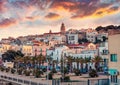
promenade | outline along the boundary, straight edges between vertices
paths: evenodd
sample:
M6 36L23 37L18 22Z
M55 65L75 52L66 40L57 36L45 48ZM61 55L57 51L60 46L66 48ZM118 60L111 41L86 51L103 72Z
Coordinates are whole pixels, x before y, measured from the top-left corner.
M54 81L53 83L52 80L46 80L46 78L35 78L32 76L26 76L22 75L12 74L4 72L0 72L0 79L4 79L3 80L11 82L16 83L19 85L53 85ZM99 79L106 79L109 77L102 75L98 76L100 77L94 78L90 78L89 79L88 74L84 74L81 76L74 76L74 74L69 74L71 80L75 80L80 81L82 82L69 82L65 83L67 82L62 83L61 84L59 80L60 85L64 85L68 84L72 85L76 84L77 85L87 85L88 81L88 80L95 81L92 83L96 83ZM60 74L56 74L52 77L56 78L60 78L62 76ZM91 83L90 85L92 85Z
M13 74L2 72L0 72L0 79L4 79L3 80L11 82L20 84L21 85L52 85L52 81L51 80L47 80L46 82L46 79L36 78L35 78L31 76L27 76L21 75Z

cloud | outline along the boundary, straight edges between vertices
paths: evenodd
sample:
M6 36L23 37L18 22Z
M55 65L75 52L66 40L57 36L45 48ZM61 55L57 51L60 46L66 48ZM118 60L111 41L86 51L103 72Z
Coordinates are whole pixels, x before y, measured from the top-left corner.
M96 17L100 17L107 16L111 14L113 14L119 12L119 10L120 10L118 6L109 6L111 7L102 8L98 9L93 15Z
M7 0L0 0L0 12L2 13L6 11L7 11L7 7L5 6L7 2L5 1Z
M15 19L11 18L5 18L7 19L2 19L0 22L0 28L5 28L9 26L11 26L17 23L17 21Z
M112 11L117 11L117 7L116 7L109 9L110 7L111 6L115 4L115 3L120 1L115 0L111 1L111 0L106 1L106 3L102 3L104 2L100 0L55 0L52 4L50 8L52 10L56 11L60 11L69 12L71 15L71 19L83 19L81 18L92 16L96 13L98 15L103 13L105 11L97 11L101 9L106 9L105 12L106 10L108 14L109 12L112 13Z
M47 19L56 19L60 18L60 15L55 13L50 13L44 17Z

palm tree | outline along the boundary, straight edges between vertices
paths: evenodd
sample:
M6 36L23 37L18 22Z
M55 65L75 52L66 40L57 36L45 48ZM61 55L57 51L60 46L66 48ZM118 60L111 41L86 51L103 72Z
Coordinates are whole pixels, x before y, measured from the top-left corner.
M85 67L87 73L88 71L88 63L92 60L90 58L86 58L85 57L84 62L86 64Z
M22 57L18 56L16 58L15 56L14 65L17 70L19 66L19 64L21 61Z
M42 63L43 64L45 60L45 58L41 53L38 57L37 55L37 61L39 64L40 67Z
M57 60L53 60L52 64L53 66L54 69L57 64Z
M49 56L47 57L48 65L49 66L51 66L51 63L53 59L51 56Z
M84 59L82 58L79 59L81 66L81 72L83 72L83 67Z
M99 69L99 65L101 61L102 63L102 58L100 56L96 56L92 59L93 60L91 61L95 63L95 67L98 72Z
M72 64L74 60L72 56L69 56L67 57L68 63L70 66L70 72L72 72Z
M75 62L77 63L77 69L79 69L80 58L76 57L78 58L75 58Z

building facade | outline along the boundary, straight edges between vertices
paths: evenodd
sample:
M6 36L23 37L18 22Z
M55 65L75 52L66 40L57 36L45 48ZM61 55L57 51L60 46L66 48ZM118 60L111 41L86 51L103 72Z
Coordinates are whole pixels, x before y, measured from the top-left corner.
M111 82L112 83L117 83L117 78L120 78L120 74L119 76L120 70L120 65L119 67L120 63L120 34L115 34L113 35L109 35L108 40L109 55L109 71Z

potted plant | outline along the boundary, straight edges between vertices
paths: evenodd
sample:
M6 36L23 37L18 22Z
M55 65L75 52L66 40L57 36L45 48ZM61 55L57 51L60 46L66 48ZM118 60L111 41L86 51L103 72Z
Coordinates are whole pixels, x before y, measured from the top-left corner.
M15 69L13 67L11 70L12 75L13 74L15 73Z
M8 72L10 71L10 70L9 66L8 68L5 69L7 73Z
M57 73L56 69L54 67L52 70L52 73Z
M2 66L1 65L0 69L2 72L6 69Z
M81 76L81 73L79 69L74 69L74 72L76 76Z
M35 70L34 71L34 75L36 78L40 78L41 76L42 74L43 76L43 71L42 71L38 69L37 69Z
M21 68L20 67L17 71L18 75L22 75L23 69Z
M25 76L30 76L30 71L29 70L25 70L24 72Z
M95 69L91 69L89 73L89 76L92 77L98 77L97 71Z
M51 71L47 76L46 74L46 78L48 78L50 80L54 79L53 78L53 73Z

